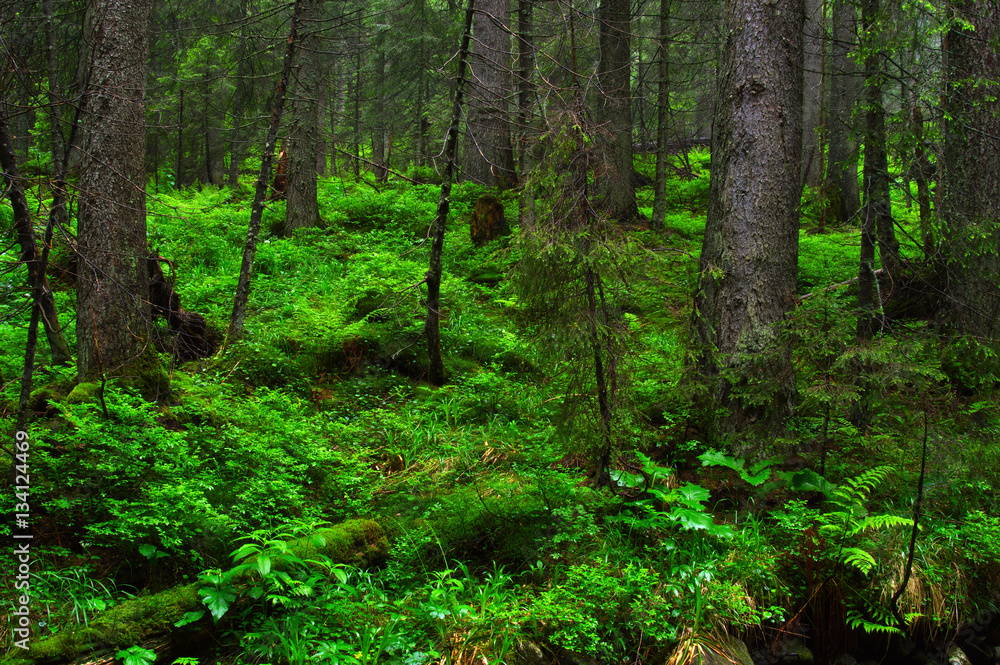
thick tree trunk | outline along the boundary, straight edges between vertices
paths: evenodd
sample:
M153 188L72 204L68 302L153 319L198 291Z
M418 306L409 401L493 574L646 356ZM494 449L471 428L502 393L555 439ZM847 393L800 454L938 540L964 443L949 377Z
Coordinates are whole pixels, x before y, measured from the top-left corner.
M633 145L631 91L631 3L627 0L601 0L599 11L600 62L598 68L599 99L597 105L601 126L599 143L603 154L603 164L596 176L601 205L612 218L625 222L634 219L638 214L633 177Z
M299 229L315 227L319 221L316 166L319 142L318 111L318 100L320 75L317 59L321 45L318 33L319 29L319 0L305 0L301 10L300 43L298 50L298 66L293 77L296 82L294 101L292 105L287 146L288 163L286 191L286 207L285 234L290 235Z
M757 420L776 420L790 414L795 399L794 378L787 349L779 337L781 324L793 303L797 271L799 194L800 190L803 0L725 0L725 41L713 136L710 197L694 319L704 349L701 364L706 372L720 375L715 396L731 413L719 423L720 434L732 433Z
M80 381L88 381L98 376L147 374L151 369L136 361L149 350L150 313L146 268L145 147L145 85L152 0L93 0L87 7L81 52L90 55L82 125L84 145L78 196L77 363ZM162 386L144 386L147 393L161 390Z
M469 63L471 71L469 84L468 117L463 179L481 183L504 190L516 186L517 180L514 164L507 99L512 95L510 71L511 43L509 28L509 0L481 0L477 5L474 24L475 41Z
M1000 331L1000 294L996 277L1000 272L1000 137L1000 87L997 83L1000 55L996 45L1000 35L1000 7L992 0L953 0L950 7L975 28L966 30L957 22L948 34L944 49L946 78L945 171L943 210L950 320L960 333L976 336L983 340L996 340Z
M845 223L855 215L860 207L860 194L858 184L857 143L852 137L855 124L852 119L858 88L858 78L855 65L849 54L857 39L855 10L849 0L834 0L832 23L833 38L831 64L830 112L827 125L829 133L827 183L826 188L832 203L831 208L835 222Z

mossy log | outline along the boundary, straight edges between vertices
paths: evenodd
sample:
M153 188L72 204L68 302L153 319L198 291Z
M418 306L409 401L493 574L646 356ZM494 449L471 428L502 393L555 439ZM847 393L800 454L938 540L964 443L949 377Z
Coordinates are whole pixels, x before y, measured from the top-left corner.
M5 659L0 665L10 665L16 662L49 663L93 663L110 662L118 650L140 645L155 651L159 655L168 653L174 658L195 653L211 636L211 622L205 619L182 629L176 629L173 625L187 613L204 609L199 593L203 583L197 582L165 590L156 594L134 598L109 609L85 626L66 627L56 635L31 643L25 658ZM383 564L388 550L388 542L380 525L373 520L352 520L332 527L320 529L310 535L290 542L290 554L302 559L313 559L319 555L325 555L335 562L367 567Z

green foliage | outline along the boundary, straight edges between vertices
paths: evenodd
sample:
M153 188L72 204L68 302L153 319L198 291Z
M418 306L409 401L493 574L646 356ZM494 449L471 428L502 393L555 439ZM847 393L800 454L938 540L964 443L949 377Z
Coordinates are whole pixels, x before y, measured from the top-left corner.
M154 651L136 645L127 649L121 650L116 653L116 658L122 659L125 665L150 665L156 661L156 655Z

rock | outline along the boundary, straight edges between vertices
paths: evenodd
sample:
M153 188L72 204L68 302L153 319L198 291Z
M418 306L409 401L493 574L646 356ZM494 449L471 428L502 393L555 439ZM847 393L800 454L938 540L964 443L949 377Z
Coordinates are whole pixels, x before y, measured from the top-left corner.
M971 662L966 654L958 646L954 646L948 650L948 665L971 665Z
M846 653L842 653L833 661L833 665L856 665L858 661L854 657Z
M805 645L804 641L798 638L790 638L782 644L780 648L778 663L791 665L794 664L814 663L815 659L810 649Z
M65 402L69 405L96 402L98 398L97 394L100 389L100 383L96 382L84 382L75 386L66 398Z

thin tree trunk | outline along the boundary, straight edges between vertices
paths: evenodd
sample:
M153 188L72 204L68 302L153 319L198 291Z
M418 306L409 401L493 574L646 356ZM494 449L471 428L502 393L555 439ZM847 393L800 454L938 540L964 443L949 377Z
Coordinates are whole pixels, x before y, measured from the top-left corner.
M517 141L517 170L523 185L527 180L534 166L529 151L532 100L535 94L535 85L533 79L535 64L535 55L533 15L533 0L518 0L518 32L516 36L518 59L518 110L516 131ZM534 198L524 190L519 198L519 221L530 220L534 214Z
M819 187L824 175L823 157L819 131L823 122L822 111L825 93L823 71L823 52L826 47L825 32L825 19L822 0L806 0L806 16L804 28L804 77L802 106L803 122L803 153L801 173L804 186Z
M294 57L299 19L303 0L295 0L290 31L283 60L283 66L276 92L270 125L262 157L261 169L258 176L238 283L234 299L234 306L229 328L229 341L235 341L242 338L256 249L264 206L282 111Z
M446 376L440 345L440 288L443 269L442 257L446 223L450 205L450 196L457 157L458 134L462 116L463 97L474 10L474 0L469 0L466 12L464 31L459 55L457 84L445 149L446 164L442 182L441 192L432 231L432 243L429 267L426 277L428 288L425 328L428 343L429 361L429 382L437 386L445 384Z
M182 185L183 151L183 136L184 114L184 91L182 87L180 94L177 130L177 143L176 170L174 184L174 189L179 189Z
M930 195L926 174L930 170L930 165L925 153L923 129L923 116L919 107L915 104L912 110L914 150L914 162L916 170L917 198L918 202L920 226L922 234L922 241L925 258L930 259L935 253L935 241L932 227Z
M660 15L658 61L658 70L659 76L657 102L657 144L652 225L657 228L663 228L666 212L666 187L669 152L668 148L670 115L670 83L669 52L671 0L660 0Z

